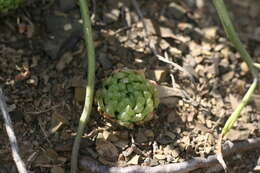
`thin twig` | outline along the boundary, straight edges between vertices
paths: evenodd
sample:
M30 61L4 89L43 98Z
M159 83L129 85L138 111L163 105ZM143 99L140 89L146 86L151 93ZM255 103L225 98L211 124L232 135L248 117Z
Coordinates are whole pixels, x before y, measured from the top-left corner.
M177 69L183 72L188 74L189 76L189 72L187 72L184 68L177 64L164 57L160 55L156 55L157 58L161 61L171 65Z
M217 159L217 155L211 155L206 158L202 158L198 157L191 160L179 163L175 163L171 164L155 166L156 167L140 166L131 166L123 168L117 167L112 167L110 168L106 166L100 165L99 163L92 161L88 159L82 159L80 162L80 166L84 171L84 169L88 169L88 171L91 171L99 173L163 173L167 172L180 173L185 173L193 171L200 168L206 168L215 165L219 165L219 163ZM223 155L224 156L226 157L231 155L234 154L260 148L260 138L256 138L254 139L250 139L243 141L232 142L228 141L224 144L222 145Z
M27 171L24 163L19 154L19 148L18 146L16 137L14 132L12 123L10 117L8 110L7 112L7 107L3 93L1 86L0 89L0 108L5 122L5 126L7 134L9 138L10 143L12 152L12 155L17 168L19 172L20 173L27 173Z
M38 124L46 140L49 144L51 146L53 146L50 140L49 139L48 135L47 134L42 125L42 121L40 120L38 120Z
M89 119L92 107L93 101L94 89L95 69L95 58L94 45L92 36L91 19L90 21L89 11L86 0L79 0L80 9L81 13L81 16L83 20L83 27L84 33L85 45L87 49L88 61L88 67L87 82L85 100L84 108L79 121L79 127L78 125L77 135L74 142L73 147L71 161L71 173L76 173L77 171L78 159L78 154L80 146L81 139L85 126Z
M217 159L222 167L223 167L225 171L227 170L227 166L224 160L221 146L223 137L222 138L222 134L220 134L218 139L216 149L217 147L216 154Z
M24 112L27 114L31 114L36 115L45 113L53 110L61 106L62 105L56 105L54 106L53 106L47 109L38 111L28 112Z

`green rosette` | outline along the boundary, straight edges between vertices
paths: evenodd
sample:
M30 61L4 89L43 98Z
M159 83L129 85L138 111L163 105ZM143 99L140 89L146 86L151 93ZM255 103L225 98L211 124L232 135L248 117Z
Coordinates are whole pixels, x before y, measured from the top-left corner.
M115 72L109 77L103 81L101 89L97 90L96 97L99 112L107 118L109 118L115 121L121 125L130 128L132 128L134 124L141 124L152 119L155 109L159 103L159 99L158 92L156 86L146 79L144 75L132 70L124 70Z

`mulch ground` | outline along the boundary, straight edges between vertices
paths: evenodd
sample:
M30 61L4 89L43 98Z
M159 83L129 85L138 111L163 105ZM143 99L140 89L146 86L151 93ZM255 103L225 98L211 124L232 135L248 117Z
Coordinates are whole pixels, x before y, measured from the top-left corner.
M167 95L163 97L153 120L131 130L120 127L103 118L96 110L95 104L81 144L80 156L99 161L104 165L113 166L143 165L152 166L163 164L181 162L196 157L205 157L214 153L218 135L228 117L236 107L249 87L252 80L248 67L241 59L239 55L226 38L215 11L210 1L197 0L169 1L138 1L143 16L148 29L147 36L138 14L130 1L108 0L106 1L91 1L90 9L93 26L96 51L96 87L100 86L100 81L114 70L126 67L131 69L144 70L147 78L156 81L159 85L177 88L183 93L178 96ZM0 18L0 83L3 87L7 100L22 156L29 170L35 173L42 172L62 173L69 171L72 145L83 106L87 69L86 51L84 47L78 5L73 1L66 1L36 0L24 8ZM255 62L260 62L260 2L256 0L232 0L227 3L240 36ZM260 136L260 91L259 88L226 138L228 140L241 140ZM230 157L228 164L231 168L231 172L252 172L259 164L260 150L236 155ZM9 142L1 118L0 120L0 173L16 172L11 153ZM149 48L146 38L154 44L159 54L169 61L180 65L192 74L193 78L175 68L168 63L160 61ZM224 172L218 168L203 170L196 172Z

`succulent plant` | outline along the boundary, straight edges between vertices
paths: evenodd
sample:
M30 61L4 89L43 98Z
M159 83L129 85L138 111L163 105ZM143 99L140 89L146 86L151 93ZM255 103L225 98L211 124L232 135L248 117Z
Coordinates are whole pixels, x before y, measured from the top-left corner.
M23 0L0 0L0 13L4 13L12 9L16 9L17 8L25 1Z
M98 105L98 109L101 114L108 118L114 120L121 125L129 128L133 128L133 124L141 124L144 122L152 119L154 113L154 109L158 106L159 102L158 92L156 86L146 79L144 75L132 70L123 70L112 73L114 74L103 81L102 88L97 91L96 96L96 100Z

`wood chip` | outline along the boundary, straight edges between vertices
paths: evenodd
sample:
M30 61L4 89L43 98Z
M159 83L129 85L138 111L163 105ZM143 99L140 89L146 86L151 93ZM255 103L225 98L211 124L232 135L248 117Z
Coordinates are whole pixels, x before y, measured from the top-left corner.
M166 156L162 154L155 154L154 157L155 158L159 160L163 160L166 159Z
M57 166L53 167L51 170L51 173L64 173L65 172L63 168L59 167L55 167Z
M140 155L136 155L130 159L127 163L127 165L137 165L139 161Z
M108 161L116 161L118 157L119 153L118 154L118 150L115 146L115 145L108 141L100 141L96 146L96 150L101 158L102 158Z

